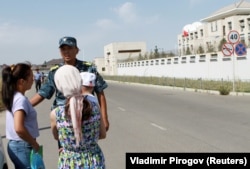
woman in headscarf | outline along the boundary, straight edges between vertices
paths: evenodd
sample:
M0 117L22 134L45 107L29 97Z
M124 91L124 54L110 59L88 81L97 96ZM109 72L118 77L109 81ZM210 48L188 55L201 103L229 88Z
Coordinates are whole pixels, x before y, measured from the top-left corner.
M64 106L60 106L54 109L51 113L51 126L53 135L55 139L59 141L62 148L59 154L58 169L91 169L89 168L104 169L105 167L105 163L104 156L101 149L98 144L98 140L106 137L106 132L103 120L100 111L92 111L95 110L101 110L99 109L93 109L91 103L81 94L82 82L79 70L73 66L68 65L64 65L57 70L54 78L55 84L59 91L61 91L67 99Z

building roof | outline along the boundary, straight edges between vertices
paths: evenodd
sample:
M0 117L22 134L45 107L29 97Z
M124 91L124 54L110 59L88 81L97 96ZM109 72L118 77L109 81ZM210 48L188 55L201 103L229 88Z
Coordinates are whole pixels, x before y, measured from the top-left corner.
M49 65L56 65L63 62L63 59L61 58L59 59L53 59L47 62L46 64Z
M242 0L238 2L225 7L215 12L211 15L206 18L205 18L200 21L205 22L211 22L216 20L225 18L229 16L240 15L250 15L250 3L244 0Z

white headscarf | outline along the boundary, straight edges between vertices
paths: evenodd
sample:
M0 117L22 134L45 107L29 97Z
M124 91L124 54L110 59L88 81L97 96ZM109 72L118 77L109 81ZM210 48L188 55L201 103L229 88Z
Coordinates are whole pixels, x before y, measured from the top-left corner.
M73 66L69 65L64 65L57 70L54 77L54 81L56 86L58 90L62 92L65 97L70 99L69 102L69 109L72 122L74 131L74 135L76 139L76 145L79 146L79 143L82 139L82 132L81 128L82 114L83 102L83 98L81 94L81 82L82 82L79 70Z

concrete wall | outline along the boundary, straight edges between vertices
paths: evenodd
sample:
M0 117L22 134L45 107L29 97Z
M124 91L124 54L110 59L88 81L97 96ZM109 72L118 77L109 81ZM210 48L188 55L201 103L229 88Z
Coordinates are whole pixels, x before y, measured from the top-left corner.
M117 69L118 72L117 75L136 76L147 76L166 77L189 78L194 78L217 79L222 79L220 78L231 80L235 79L248 80L250 79L250 49L247 49L247 55L243 56L237 56L235 53L234 56L225 56L220 52L218 52L217 56L210 53L202 55L193 55L177 57L157 59L140 61L123 63L119 63Z

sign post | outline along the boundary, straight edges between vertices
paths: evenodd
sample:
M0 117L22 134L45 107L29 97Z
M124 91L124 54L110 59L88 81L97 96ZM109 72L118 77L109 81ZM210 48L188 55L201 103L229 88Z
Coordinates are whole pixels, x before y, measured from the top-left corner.
M240 38L240 36L238 32L234 30L231 30L228 35L228 39L229 43L231 43L233 45L239 42ZM233 92L235 92L235 61L234 52L232 52L233 56L232 55L233 69Z

